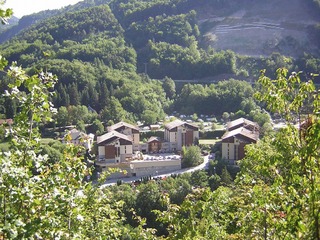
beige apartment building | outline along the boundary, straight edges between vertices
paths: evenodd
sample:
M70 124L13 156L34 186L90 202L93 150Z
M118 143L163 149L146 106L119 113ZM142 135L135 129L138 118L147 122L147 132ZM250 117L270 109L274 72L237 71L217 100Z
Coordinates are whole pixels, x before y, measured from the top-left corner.
M226 133L222 137L222 158L230 164L236 164L238 160L240 160L245 157L245 145L255 143L259 140L259 127L257 123L248 120L243 118L227 123L227 129Z
M194 145L194 144L198 139L199 141L199 129L196 125L182 121L178 119L165 125L164 140L169 143L169 151L175 152L176 151L181 151L183 146L189 146Z
M133 125L125 122L119 122L107 128L108 130L108 132L116 131L125 135L131 138L133 151L139 151L140 137L140 131L139 127Z
M128 162L132 158L133 150L133 142L131 137L123 134L116 131L112 131L97 137L98 153L98 162L97 160L98 165L103 166Z

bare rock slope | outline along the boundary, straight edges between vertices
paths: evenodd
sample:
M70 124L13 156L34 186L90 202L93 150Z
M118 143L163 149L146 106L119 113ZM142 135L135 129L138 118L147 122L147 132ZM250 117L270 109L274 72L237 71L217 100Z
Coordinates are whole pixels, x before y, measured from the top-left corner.
M200 12L199 17L200 26L205 30L204 43L216 49L230 49L240 54L254 56L268 55L275 51L285 55L298 56L306 52L312 52L319 55L319 39L314 39L310 34L310 27L320 22L320 12L318 13L305 3L305 0L277 0L261 1L247 1L244 5L239 4L231 9L204 9Z

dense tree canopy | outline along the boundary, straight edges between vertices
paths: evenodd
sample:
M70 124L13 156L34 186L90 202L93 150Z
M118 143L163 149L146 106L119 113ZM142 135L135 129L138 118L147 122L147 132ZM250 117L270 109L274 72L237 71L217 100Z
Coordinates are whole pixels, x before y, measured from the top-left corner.
M56 88L56 95L51 98L56 107L75 105L82 105L92 108L98 113L99 117L103 116L102 111L112 102L110 97L115 97L119 102L128 121L144 120L149 123L163 119L164 112L170 114L174 111L185 113L209 114L221 115L224 111L234 116L253 116L254 104L243 102L245 98L252 99L247 95L235 97L234 93L241 93L240 89L234 91L231 95L218 84L214 86L210 83L233 78L253 82L259 75L260 69L266 69L271 77L277 68L284 67L294 71L297 67L308 72L319 73L319 61L316 54L309 53L295 59L276 53L262 57L254 57L240 56L229 50L221 51L207 46L198 19L198 12L204 13L202 8L213 7L217 9L234 8L240 4L248 4L247 0L241 2L233 0L222 1L164 0L154 0L150 1L138 0L125 1L121 0L106 1L97 0L93 1L85 1L61 10L24 17L21 21L22 25L29 26L8 41L0 45L0 51L10 62L16 61L27 70L30 75L36 74L40 69L52 72L60 77ZM149 79L168 79L204 82L203 90L197 86L177 87L173 90L173 84L166 81L162 85ZM8 117L12 117L16 111L15 103L6 99L4 114ZM310 36L317 39L317 25L311 25ZM7 90L7 80L2 80L0 89Z
M67 144L64 148L53 144L41 147L38 140L40 136L37 123L50 119L54 111L49 101L56 78L44 71L30 77L20 67L13 65L5 72L13 80L5 95L17 101L19 112L15 115L14 124L10 132L10 149L0 154L1 173L0 178L0 208L2 216L0 223L0 237L5 238L44 238L93 239L106 236L111 239L189 239L252 238L287 238L320 239L319 216L319 189L320 184L319 163L319 103L320 99L312 81L301 82L299 72L288 76L286 69L279 69L275 81L262 74L259 80L260 90L256 95L257 99L266 102L267 108L280 114L287 123L287 127L276 133L272 139L267 137L258 143L247 148L247 157L241 161L241 171L238 175L235 184L231 184L231 179L226 168L222 169L220 177L201 171L157 181L146 181L137 187L132 185L108 187L100 187L99 183L93 184L83 181L90 170L79 155L80 150ZM112 95L110 107L106 112L120 108L121 103ZM87 115L87 108L82 106L76 107L72 106L69 111L82 111L80 115ZM190 156L194 159L200 158L198 150L190 148ZM3 71L7 62L1 57L1 66ZM196 90L204 92L205 88L199 85ZM110 95L121 94L115 88ZM226 90L222 82L219 91ZM252 91L248 88L244 88L244 93ZM234 93L230 87L230 97ZM297 121L299 128L293 126ZM65 113L69 110L61 108Z

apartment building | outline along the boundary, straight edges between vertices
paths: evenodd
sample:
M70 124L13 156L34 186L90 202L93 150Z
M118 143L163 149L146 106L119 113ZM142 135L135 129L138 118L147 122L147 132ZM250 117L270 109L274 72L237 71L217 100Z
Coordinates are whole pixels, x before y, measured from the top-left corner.
M175 151L181 151L183 146L190 146L194 144L198 139L199 141L199 130L198 126L194 125L195 124L185 122L178 119L177 119L165 125L164 137L164 141L169 143L169 148L171 148L167 150L174 152Z
M240 160L245 157L245 145L255 143L259 140L259 127L257 123L248 120L243 118L227 123L227 129L226 133L222 137L222 159L226 160L230 164L236 164L238 160Z

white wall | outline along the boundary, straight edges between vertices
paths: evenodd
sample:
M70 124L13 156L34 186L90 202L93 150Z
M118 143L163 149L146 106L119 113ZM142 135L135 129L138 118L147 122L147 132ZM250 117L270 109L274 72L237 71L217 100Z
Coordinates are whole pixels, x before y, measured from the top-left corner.
M99 158L104 158L105 156L105 146L98 146L98 154Z
M182 169L181 168L181 159L174 160L170 159L172 160L161 160L157 161L155 160L149 161L143 160L145 161L135 161L131 162L132 173L136 173L136 176L141 176L154 175Z
M233 143L222 143L222 159L226 159L227 160L231 159L233 160L235 159L234 152L234 148L235 144ZM229 155L228 153L229 150Z
M136 145L138 145L140 141L140 134L138 133L136 133L132 135L133 140L133 144Z

